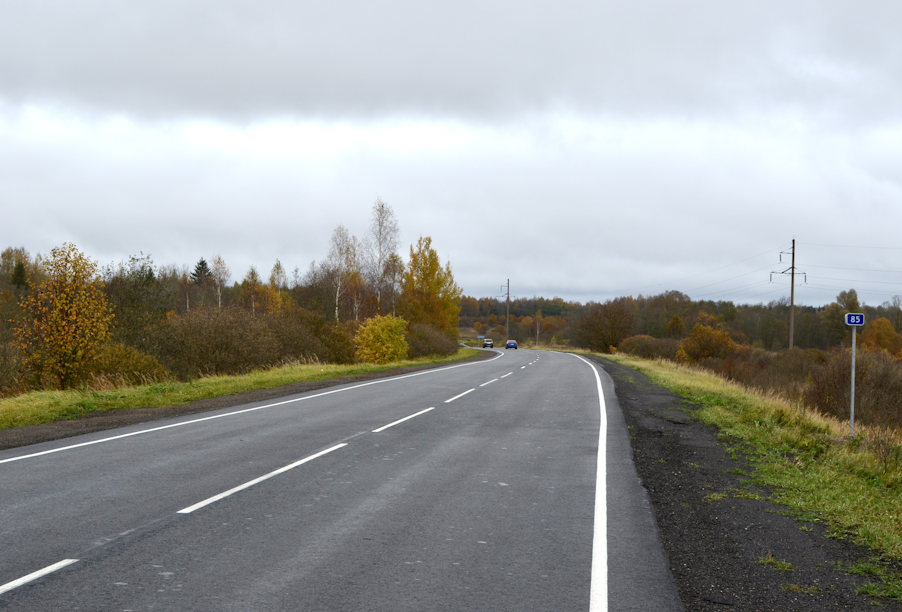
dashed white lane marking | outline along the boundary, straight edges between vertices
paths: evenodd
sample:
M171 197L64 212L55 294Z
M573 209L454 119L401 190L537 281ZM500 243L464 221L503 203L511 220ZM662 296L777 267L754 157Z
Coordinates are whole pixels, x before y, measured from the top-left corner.
M448 403L453 402L453 401L462 397L475 390L475 388L473 388L460 394L445 401L444 403Z
M503 378L502 379L513 374L513 372L511 372L509 373L504 375L499 378Z
M372 381L356 385L274 403L235 411L142 430L48 450L0 460L0 464L16 461L117 440L178 427L270 408L287 404L309 400L328 395L352 390L372 385L395 381L413 377L445 371L452 369L491 362L505 356L499 352L498 356L484 361L475 362L440 368Z
M0 586L0 595L28 583L46 575L54 572L62 568L77 562L79 559L65 559L54 564L15 580Z
M379 433L387 429L410 419L428 412L434 410L434 406L426 409L393 422L371 431L374 433Z
M315 459L343 447L347 446L347 443L341 443L330 448L319 452L286 466L219 494L193 505L178 511L179 514L187 514L208 505L225 498L233 494L253 486L257 484Z
M482 387L486 386L500 379L497 378L495 379L493 379L478 386Z
M592 564L590 588L590 612L608 612L608 560L607 537L606 502L606 409L601 381L597 369L592 363L580 356L571 354L589 365L592 369L596 380L600 411L600 420L595 492L595 507Z
M525 369L527 367L525 366L521 366L521 369Z

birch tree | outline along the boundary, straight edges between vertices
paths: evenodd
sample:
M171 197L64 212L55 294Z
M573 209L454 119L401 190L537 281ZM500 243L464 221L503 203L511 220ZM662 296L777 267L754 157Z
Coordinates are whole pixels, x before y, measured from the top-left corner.
M340 299L348 291L350 278L354 275L359 273L358 256L358 241L343 225L339 225L333 232L331 240L330 250L325 263L331 278L334 300L334 310L336 324L340 321Z
M383 309L382 304L383 293L388 289L387 284L391 269L389 265L392 255L396 255L399 244L399 228L392 207L378 197L372 207L372 218L369 230L363 241L363 256L366 280L371 284L376 295L377 307L380 313Z
M212 259L211 277L216 288L217 294L217 299L218 307L221 308L221 297L222 287L227 284L231 277L231 271L219 254L218 254Z

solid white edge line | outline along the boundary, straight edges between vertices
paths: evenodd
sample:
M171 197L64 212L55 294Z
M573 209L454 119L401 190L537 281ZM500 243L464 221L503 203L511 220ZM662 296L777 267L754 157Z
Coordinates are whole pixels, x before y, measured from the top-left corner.
M233 494L253 486L270 478L299 466L340 448L347 446L347 443L342 443L327 449L293 463L224 492L209 498L198 503L178 511L177 514L188 514L203 507L225 498Z
M608 560L607 537L606 496L606 409L601 381L595 365L579 355L570 354L588 364L592 369L596 380L600 411L599 440L597 462L592 566L590 589L590 612L606 612L608 608Z
M445 401L444 403L448 403L453 402L453 401L462 397L475 390L475 388L473 388L460 394Z
M500 379L496 378L489 381L480 385L479 386L479 387L483 387L488 385Z
M398 420L374 430L372 430L372 433L379 433L387 429L410 419L428 412L435 409L431 407L426 409Z
M54 564L15 580L0 586L0 595L28 583L46 575L54 572L62 568L77 562L79 559L65 559Z
M67 446L0 460L0 464L31 458L125 438L187 425L246 413L292 403L304 401L328 395L352 390L376 384L395 381L412 377L490 362L502 358L505 354L499 352L498 356L484 361L480 361L423 371L405 375L381 379L348 387L324 392L312 395L226 413L138 431Z

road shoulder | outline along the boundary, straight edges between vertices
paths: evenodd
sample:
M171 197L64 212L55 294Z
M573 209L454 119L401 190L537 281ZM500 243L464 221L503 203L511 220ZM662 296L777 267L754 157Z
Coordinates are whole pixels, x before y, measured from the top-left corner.
M627 367L599 358L592 358L614 379L616 393L627 425L638 475L649 495L674 578L686 610L718 610L722 609L815 611L830 610L872 610L875 603L889 610L902 610L900 602L857 595L856 588L862 579L840 571L836 564L848 565L874 556L873 552L843 539L830 538L823 523L797 520L787 515L785 507L767 501L768 490L744 483L753 468L735 451L732 457L716 428L702 424L691 416L698 407L652 383L643 375Z

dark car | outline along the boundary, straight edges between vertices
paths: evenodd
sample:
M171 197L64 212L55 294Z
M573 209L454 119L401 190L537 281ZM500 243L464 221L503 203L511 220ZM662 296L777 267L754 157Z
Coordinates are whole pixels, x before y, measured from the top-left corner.
M494 347L493 340L488 338L484 338L486 339L483 339L483 345L482 343L483 348L492 348Z
M514 340L508 340L506 343L505 348L507 349L511 348L516 349L518 349L518 345L516 341Z

